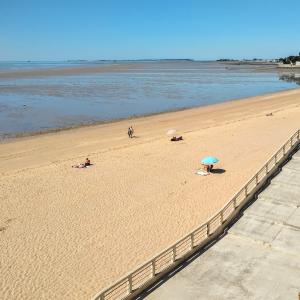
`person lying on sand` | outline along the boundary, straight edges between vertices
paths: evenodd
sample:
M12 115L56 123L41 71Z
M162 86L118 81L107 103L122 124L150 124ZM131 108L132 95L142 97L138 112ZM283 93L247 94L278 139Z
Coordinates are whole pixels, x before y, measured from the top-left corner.
M86 158L86 159L84 163L81 163L77 165L76 165L71 166L74 168L85 168L91 165L91 163L89 159L90 158Z
M182 138L184 137L180 136L179 137L173 136L170 141L179 141L184 139Z
M209 173L210 167L211 166L207 165L202 164L202 168L204 171Z

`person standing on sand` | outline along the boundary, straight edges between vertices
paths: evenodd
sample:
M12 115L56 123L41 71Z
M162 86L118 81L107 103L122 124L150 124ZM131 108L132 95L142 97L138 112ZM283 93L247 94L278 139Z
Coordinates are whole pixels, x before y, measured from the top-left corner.
M130 125L131 135L131 139L133 137L134 131L133 127L131 126Z
M128 137L131 138L132 138L132 134L131 127L129 127L128 130Z

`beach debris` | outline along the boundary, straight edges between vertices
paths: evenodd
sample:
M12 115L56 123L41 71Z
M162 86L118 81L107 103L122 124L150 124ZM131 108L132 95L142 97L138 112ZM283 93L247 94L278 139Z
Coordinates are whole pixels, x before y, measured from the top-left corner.
M273 116L273 115L272 111L271 113L267 113L266 116Z

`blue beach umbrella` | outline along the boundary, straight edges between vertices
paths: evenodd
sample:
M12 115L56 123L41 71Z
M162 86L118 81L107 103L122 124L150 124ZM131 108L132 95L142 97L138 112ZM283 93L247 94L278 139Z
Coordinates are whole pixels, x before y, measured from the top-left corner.
M215 157L211 156L209 156L204 158L201 160L201 162L202 164L207 165L212 165L220 161L219 160L219 159Z

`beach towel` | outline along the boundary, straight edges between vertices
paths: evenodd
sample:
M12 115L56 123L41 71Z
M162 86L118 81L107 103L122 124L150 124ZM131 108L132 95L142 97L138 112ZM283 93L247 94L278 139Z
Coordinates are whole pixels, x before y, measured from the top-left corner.
M205 171L200 169L201 170L196 170L196 173L197 175L206 176L208 175L211 174Z

